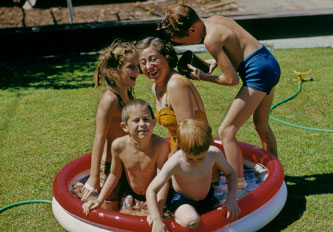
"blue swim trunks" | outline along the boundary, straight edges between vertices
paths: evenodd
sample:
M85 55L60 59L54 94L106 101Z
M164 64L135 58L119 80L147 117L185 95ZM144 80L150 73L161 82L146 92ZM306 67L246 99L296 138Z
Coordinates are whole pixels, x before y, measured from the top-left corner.
M281 73L280 67L278 63L274 57L263 44L259 49L255 51L243 60L240 64L237 70L243 82L243 86L247 86L251 88L265 92L269 94L271 90L279 81Z
M219 201L215 196L213 187L211 187L210 190L205 199L199 201L195 201L187 198L181 195L173 190L173 194L174 194L170 202L169 209L173 212L179 207L184 204L188 204L194 207L199 214L203 214L217 207L220 202Z

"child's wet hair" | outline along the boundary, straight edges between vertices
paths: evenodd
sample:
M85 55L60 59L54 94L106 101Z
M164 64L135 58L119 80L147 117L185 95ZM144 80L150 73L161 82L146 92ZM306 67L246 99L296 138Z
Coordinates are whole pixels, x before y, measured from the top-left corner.
M169 42L157 37L148 37L138 42L137 47L138 51L141 52L145 49L149 47L152 47L163 56L165 57L168 63L170 68L172 69L176 67L178 61L178 57L176 52L172 44Z
M122 122L126 124L127 126L127 120L128 122L130 112L134 110L139 106L141 106L144 108L148 109L148 110L151 114L152 119L155 119L155 117L152 109L150 105L145 101L141 99L134 99L126 103L122 109Z
M208 150L213 141L212 134L212 130L208 123L202 120L198 119L186 119L182 121L178 126L177 133L176 138L177 136L177 143L180 149L186 154L197 155Z
M168 8L166 15L166 16L159 24L157 28L157 34L162 34L164 39L165 38L181 38L185 37L189 35L188 30L192 25L194 23L200 19L200 18L194 10L190 7L181 2L176 5L176 7L172 6Z
M95 88L104 84L106 84L106 87L115 93L118 97L120 105L122 106L123 102L119 95L119 88L118 83L119 73L117 72L121 67L127 54L133 53L137 52L136 47L133 43L119 39L115 39L112 44L107 47L102 49L99 57L99 62L95 70L94 76ZM128 88L128 94L130 99L134 99L134 92L132 88ZM116 70L113 72L110 71L110 67Z

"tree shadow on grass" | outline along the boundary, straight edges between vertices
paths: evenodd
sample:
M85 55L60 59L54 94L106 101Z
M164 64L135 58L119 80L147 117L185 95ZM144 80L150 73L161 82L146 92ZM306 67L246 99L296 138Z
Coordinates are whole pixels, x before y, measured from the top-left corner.
M59 89L72 89L94 87L93 79L94 69L95 71L97 57L95 56L82 56L47 58L37 58L28 60L4 63L0 67L0 89L5 90L7 89L14 90L25 88L48 89L46 88Z
M285 181L287 185L288 193L287 199L284 207L280 213L276 218L263 228L258 231L263 232L271 232L280 231L286 229L290 225L301 218L306 209L306 196L313 195L322 194L333 193L333 189L331 184L333 177L333 172L328 174L323 174L300 176L285 176Z

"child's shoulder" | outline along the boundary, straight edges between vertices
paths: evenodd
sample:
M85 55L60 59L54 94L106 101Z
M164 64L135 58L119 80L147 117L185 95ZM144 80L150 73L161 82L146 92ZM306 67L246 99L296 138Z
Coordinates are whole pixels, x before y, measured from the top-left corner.
M103 94L100 100L99 105L99 106L104 107L117 107L118 105L118 98L112 91L108 90L106 90Z
M153 133L151 138L152 140L152 144L155 146L162 146L165 147L163 148L168 147L168 143L165 139L158 135L154 134Z
M128 135L125 135L117 138L113 141L111 147L112 145L112 149L118 150L122 150L123 148L127 146L128 141L129 137Z
M203 21L206 23L208 22L209 23L214 23L214 24L223 22L224 21L230 21L229 17L227 17L220 15L214 15L210 17L209 17Z
M226 161L225 155L223 153L217 146L213 145L212 144L209 148L208 152L209 156L213 162L218 162L222 161L222 162Z
M182 150L179 150L177 151L169 157L168 161L171 163L176 164L180 164L185 162L183 152Z
M222 152L217 146L211 145L210 146L208 150L208 152L212 155L221 155L222 153Z

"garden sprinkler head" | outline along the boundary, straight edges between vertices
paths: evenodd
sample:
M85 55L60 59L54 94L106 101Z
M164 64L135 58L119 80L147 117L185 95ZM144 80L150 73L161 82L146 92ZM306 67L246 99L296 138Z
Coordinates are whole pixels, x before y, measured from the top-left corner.
M313 81L313 77L311 76L308 78L302 78L302 75L306 75L311 73L312 71L312 69L308 70L310 71L304 72L299 72L293 69L291 70L293 71L295 76L296 76L296 79L291 79L289 80L298 81L296 82L300 83L304 81Z

